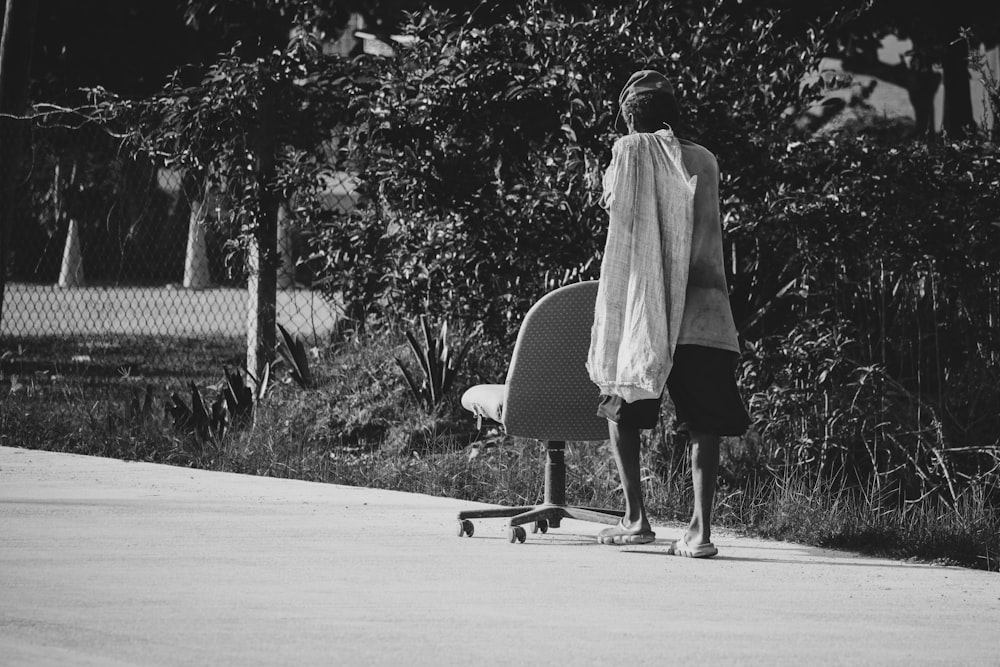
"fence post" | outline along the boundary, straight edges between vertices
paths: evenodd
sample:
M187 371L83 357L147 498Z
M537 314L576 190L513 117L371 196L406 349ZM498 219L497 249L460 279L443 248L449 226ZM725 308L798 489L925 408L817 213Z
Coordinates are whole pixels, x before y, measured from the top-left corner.
M27 95L38 1L33 0L6 0L3 16L3 26L0 38L0 114L21 115L27 107ZM3 308L7 270L7 259L11 250L14 205L13 198L19 169L25 120L0 116L0 153L3 157L3 164L0 168L0 323L3 319Z

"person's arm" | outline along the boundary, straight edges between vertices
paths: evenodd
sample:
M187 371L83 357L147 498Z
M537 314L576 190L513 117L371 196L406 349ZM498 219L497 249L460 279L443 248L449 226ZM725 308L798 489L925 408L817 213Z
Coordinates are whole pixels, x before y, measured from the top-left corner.
M601 200L601 204L611 215L613 208L617 214L616 218L623 216L630 216L634 208L637 185L637 178L638 146L633 135L627 135L618 139L613 146L611 163L605 173L603 181L604 188Z

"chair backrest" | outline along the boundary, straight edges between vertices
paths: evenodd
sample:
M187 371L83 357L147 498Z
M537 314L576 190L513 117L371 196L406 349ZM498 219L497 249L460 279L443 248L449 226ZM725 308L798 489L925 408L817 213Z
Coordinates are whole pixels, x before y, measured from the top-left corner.
M607 421L596 416L599 394L597 387L590 379L585 366L589 350L598 282L588 281L559 288L547 294L532 306L521 325L507 374L504 407L504 424L507 434L544 440L602 440L608 438Z

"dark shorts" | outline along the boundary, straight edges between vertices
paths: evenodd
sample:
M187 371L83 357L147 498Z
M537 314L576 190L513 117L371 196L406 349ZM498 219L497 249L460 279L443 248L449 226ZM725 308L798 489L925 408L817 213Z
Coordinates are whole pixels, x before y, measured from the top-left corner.
M723 436L736 436L744 434L751 422L735 381L735 368L739 357L737 353L716 348L694 345L678 345L675 351L672 369L666 383L667 390L675 408L678 431L699 432ZM641 400L628 403L619 397L602 395L597 415L615 422L624 427L653 429L658 423L662 398Z

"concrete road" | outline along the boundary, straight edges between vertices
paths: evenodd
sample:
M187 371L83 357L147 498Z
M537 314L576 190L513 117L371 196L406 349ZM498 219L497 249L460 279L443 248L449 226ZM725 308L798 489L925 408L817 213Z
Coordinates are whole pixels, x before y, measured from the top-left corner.
M665 555L678 526L658 526L655 544L622 548L595 544L598 526L571 521L545 535L529 535L525 544L508 544L502 520L478 520L474 538L457 538L454 513L469 503L410 494L245 476L0 447L0 665L118 665L295 664L352 665L805 664L1000 664L1000 575L948 567L899 563L789 544L719 535L720 557L702 562Z

